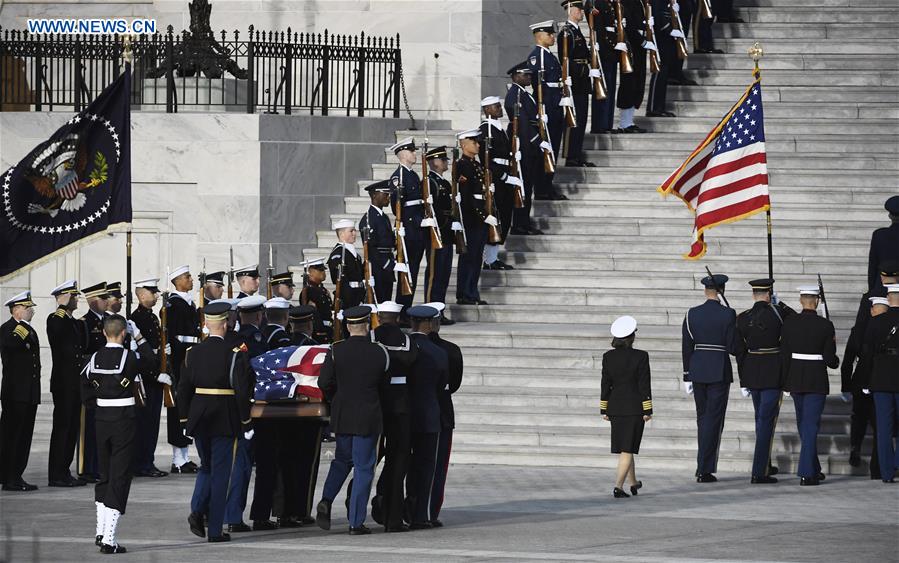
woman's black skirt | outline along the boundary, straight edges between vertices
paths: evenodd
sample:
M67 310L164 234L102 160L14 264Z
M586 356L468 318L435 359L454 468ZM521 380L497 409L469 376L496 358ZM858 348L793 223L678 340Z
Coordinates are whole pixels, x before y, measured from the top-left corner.
M642 415L617 415L615 416L610 416L611 428L611 453L627 453L638 454L645 424Z

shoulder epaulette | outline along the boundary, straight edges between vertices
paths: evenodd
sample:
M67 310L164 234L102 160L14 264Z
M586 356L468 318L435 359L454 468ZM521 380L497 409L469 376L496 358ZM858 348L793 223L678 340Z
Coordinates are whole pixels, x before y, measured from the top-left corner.
M58 309L52 314L56 317L63 318L67 317L64 309Z
M13 333L19 337L24 340L28 337L29 330L19 323L13 331Z
M234 347L232 351L235 353L243 352L247 352L249 350L248 349L245 343L241 343L239 347Z

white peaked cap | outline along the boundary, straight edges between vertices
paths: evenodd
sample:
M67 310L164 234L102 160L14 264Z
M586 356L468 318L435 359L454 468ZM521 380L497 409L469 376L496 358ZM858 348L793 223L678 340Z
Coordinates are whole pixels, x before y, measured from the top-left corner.
M190 272L189 265L184 265L175 269L171 272L169 276L169 280L171 281L184 274Z
M637 321L631 316L623 316L616 319L611 326L611 333L614 338L624 338L629 336L635 332L637 327Z

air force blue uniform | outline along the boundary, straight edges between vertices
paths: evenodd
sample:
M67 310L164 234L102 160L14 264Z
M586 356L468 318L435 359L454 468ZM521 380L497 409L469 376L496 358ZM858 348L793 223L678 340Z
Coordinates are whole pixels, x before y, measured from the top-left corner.
M547 126L554 154L558 157L565 123L563 110L559 104L562 98L560 83L562 79L562 69L561 64L554 54L547 49L538 45L530 53L527 61L528 67L532 72L532 77L535 93L541 78L540 72L542 69L542 92L544 108L548 121ZM552 175L546 174L544 178L544 184L536 191L541 194L551 192Z
M393 255L395 243L393 228L386 214L374 205L370 205L365 214L360 220L359 229L367 239L369 260L371 267L371 274L375 281L374 290L378 303L391 300L395 276L394 272L395 260Z
M412 304L417 285L417 278L420 265L425 251L430 244L430 235L427 229L421 227L421 223L424 218L424 212L421 179L415 171L400 165L390 178L391 185L394 191L391 197L391 203L395 210L399 190L402 189L401 203L402 207L402 225L405 231L405 257L409 270L409 275L412 291L411 295L403 295L398 285L395 301L403 305L404 311Z

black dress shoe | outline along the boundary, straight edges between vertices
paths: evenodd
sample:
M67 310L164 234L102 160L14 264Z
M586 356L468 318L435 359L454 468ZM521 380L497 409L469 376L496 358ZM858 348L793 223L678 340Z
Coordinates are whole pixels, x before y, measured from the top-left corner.
M277 523L269 520L253 520L252 531L268 531L277 529L278 527Z
M235 524L228 524L228 533L240 533L249 532L253 530L249 525L242 521Z
M313 518L310 516L305 516L300 520L304 526L307 525L315 524L316 522L315 518Z
M550 194L535 194L533 199L539 201L550 201L554 199L554 197Z
M104 554L115 554L126 553L127 551L125 547L120 545L115 545L101 544L100 548L100 552Z
M439 528L444 527L444 524L438 519L434 519L430 521L430 522L433 528Z
M489 264L485 262L483 263L482 264L482 270L498 270L502 268L497 267L495 262Z
M433 525L429 522L414 522L410 524L409 528L412 530L433 529Z
M779 470L777 466L769 465L768 470L768 476L773 476L778 474Z
M618 132L629 134L642 134L647 132L647 130L638 126L635 124L625 128L620 128Z
M231 542L231 536L226 533L222 533L222 535L214 537L209 537L208 540L209 543L214 543Z
M478 305L478 301L473 299L461 298L456 301L457 305Z
M91 484L99 482L99 477L95 475L91 474L79 474L77 478L87 483L91 483Z
M883 480L883 483L896 483L895 478L891 478Z
M697 483L706 483L717 482L717 478L711 473L704 474L700 474L697 478Z
M849 462L850 466L854 467L858 467L861 462L860 453L855 450L851 450L849 458Z
M642 488L643 484L642 485L642 481L637 481L637 483L636 484L631 486L630 489L631 495L636 496L638 495L638 490Z
M496 260L492 265L493 269L506 270L513 270L516 269L512 266L500 260Z
M712 49L698 49L693 52L696 54L724 54L724 51L720 49L714 48L710 48Z
M770 476L751 476L751 484L773 484L778 482L778 479Z
M542 235L546 234L540 229L532 226L528 228L529 234L534 235Z
M410 527L403 523L395 526L385 526L385 533L397 533L406 532L410 531Z
M616 486L613 490L613 497L616 498L629 498L630 496L623 490L617 487Z
M477 300L477 305L489 305L489 303L487 301L478 299L480 300Z
M825 474L822 472L818 472L817 476L816 474L816 479L819 481L824 481L826 478Z
M440 319L440 324L444 326L450 326L456 324L456 321L444 316L442 313Z
M77 486L74 480L53 480L48 482L48 487L73 487Z
M332 501L322 499L318 504L316 510L316 523L322 530L330 530L331 526L331 507Z
M816 486L820 484L820 482L817 478L813 477L802 477L800 482L800 486Z
M104 536L101 533L100 535L96 535L95 540L95 545L99 547L104 544L103 543L102 540Z
M384 525L383 502L383 495L375 495L371 501L371 514L372 518L377 524Z
M136 477L159 478L163 477L168 476L168 473L160 470L154 467L153 468L136 472L134 476Z
M665 115L665 112L656 112L648 111L646 114L647 117L667 117L667 115Z
M566 201L569 199L566 195L559 192L553 194L552 199L554 201Z
M201 538L206 536L204 516L202 514L193 512L188 516L188 521L191 533Z
M728 17L719 17L715 20L719 23L745 23L744 19L734 16L730 16Z
M363 525L357 527L349 527L349 535L367 535L372 533L372 530Z
M280 528L299 528L303 526L302 522L298 518L294 517L290 517L286 518L277 518L277 526L280 530Z
M197 465L191 461L189 461L180 466L172 464L170 473L174 474L193 474L197 473L198 469Z
M524 228L520 227L513 227L510 229L510 233L514 235L526 236L531 234L529 230L529 229Z
M336 438L331 434L324 434L322 437L322 442L324 443L328 443L335 442Z

